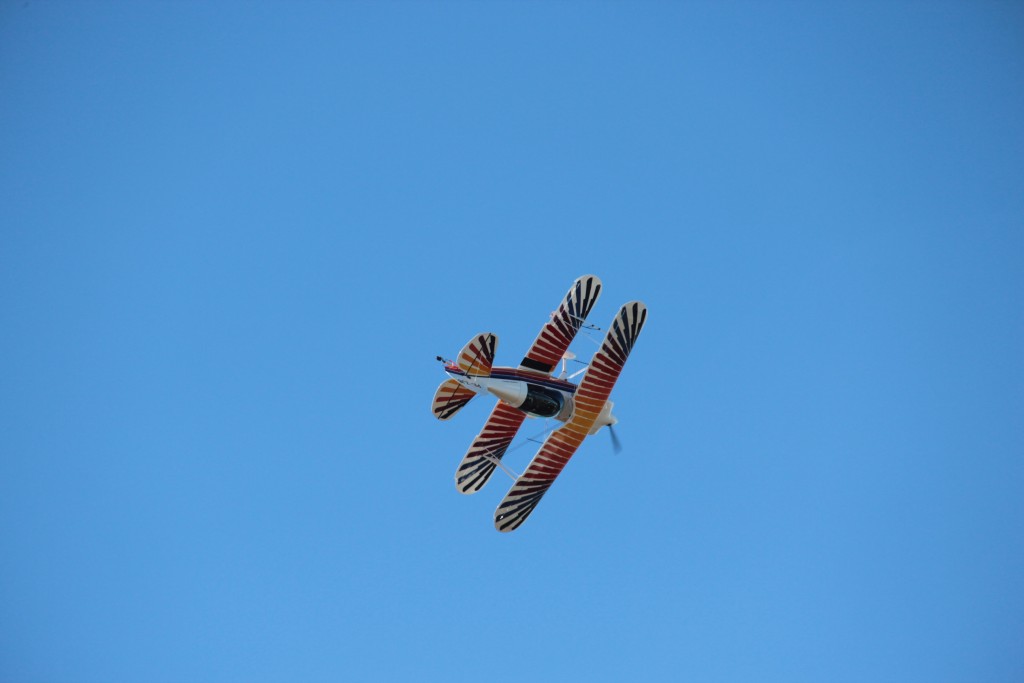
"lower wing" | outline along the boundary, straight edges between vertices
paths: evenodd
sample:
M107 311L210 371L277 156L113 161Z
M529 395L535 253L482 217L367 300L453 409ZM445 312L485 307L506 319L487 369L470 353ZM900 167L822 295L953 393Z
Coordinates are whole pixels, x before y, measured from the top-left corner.
M600 349L594 356L587 371L574 396L575 407L573 415L567 424L550 435L522 475L515 482L495 511L495 526L500 531L511 531L519 527L532 512L589 432L600 414L646 320L647 310L643 302L633 301L623 306L610 326Z

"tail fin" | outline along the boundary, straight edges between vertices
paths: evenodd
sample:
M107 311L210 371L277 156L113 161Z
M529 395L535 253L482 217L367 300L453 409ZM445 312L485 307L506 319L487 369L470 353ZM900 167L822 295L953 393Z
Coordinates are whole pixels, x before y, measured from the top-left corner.
M486 376L490 374L494 359L498 340L497 336L491 333L482 333L470 340L461 351L457 360L460 369L469 375Z
M476 394L471 390L464 387L453 379L448 379L439 386L434 396L432 407L433 412L438 419L447 420L469 402Z
M466 375L486 377L490 374L494 359L498 340L496 335L489 333L482 333L470 340L458 355L457 364ZM453 379L448 379L439 386L434 396L432 407L433 412L438 419L447 420L462 408L477 394L473 391L463 386Z

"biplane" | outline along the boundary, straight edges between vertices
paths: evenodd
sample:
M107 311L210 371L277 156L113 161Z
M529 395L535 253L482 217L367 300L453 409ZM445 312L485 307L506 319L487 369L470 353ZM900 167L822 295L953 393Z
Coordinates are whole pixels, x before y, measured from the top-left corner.
M495 511L495 527L502 532L514 531L526 520L586 437L617 422L609 396L647 318L647 308L641 301L631 301L622 306L612 321L597 352L585 368L566 378L566 361L576 357L567 350L581 328L599 329L585 322L600 294L602 283L595 275L578 277L543 328L517 368L493 366L498 339L493 333L481 333L468 342L454 361L438 356L450 378L441 383L433 399L432 410L437 419L448 420L477 395L493 395L498 401L455 472L456 489L465 495L479 491L499 466L515 481ZM515 475L501 461L526 417L555 419L566 424L549 433L522 475ZM585 372L578 385L570 380ZM553 375L561 361L562 369L558 378Z

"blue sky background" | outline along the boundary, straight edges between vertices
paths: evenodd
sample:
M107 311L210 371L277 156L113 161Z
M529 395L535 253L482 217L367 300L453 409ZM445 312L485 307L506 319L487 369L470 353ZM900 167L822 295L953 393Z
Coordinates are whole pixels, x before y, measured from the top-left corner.
M15 2L0 3L0 680L22 682L443 680L1022 681L1024 673L1024 10L1015 2L341 3ZM452 472L491 407L481 399L445 424L433 419L428 404L443 375L433 356L454 354L475 332L497 333L499 363L516 364L575 276L596 273L606 286L591 320L604 327L620 303L639 297L651 308L647 326L613 395L625 452L614 456L605 433L588 440L528 522L512 535L495 532L491 515L510 482L500 477L472 498L455 492ZM536 447L527 441L506 459L521 471ZM596 346L582 338L572 348L585 358Z

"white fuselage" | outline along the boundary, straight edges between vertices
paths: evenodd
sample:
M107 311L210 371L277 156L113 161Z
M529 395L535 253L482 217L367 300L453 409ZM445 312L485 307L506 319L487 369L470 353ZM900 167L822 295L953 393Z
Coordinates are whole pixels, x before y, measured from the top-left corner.
M530 417L553 418L567 423L572 417L574 408L573 396L576 390L576 385L568 381L512 368L494 367L488 376L467 374L457 367L448 366L444 370L459 384L478 394L491 394L510 406L523 412ZM613 402L607 401L589 433L593 434L602 426L614 424L618 421L611 413Z

